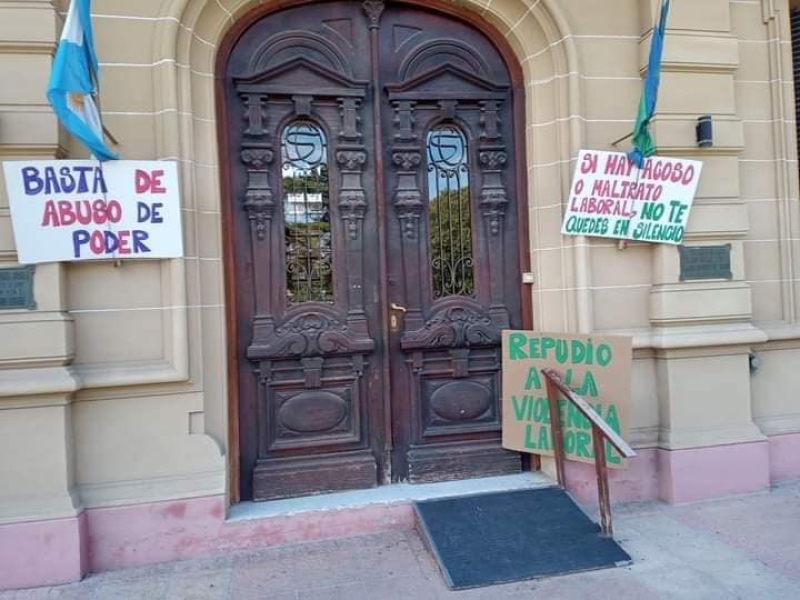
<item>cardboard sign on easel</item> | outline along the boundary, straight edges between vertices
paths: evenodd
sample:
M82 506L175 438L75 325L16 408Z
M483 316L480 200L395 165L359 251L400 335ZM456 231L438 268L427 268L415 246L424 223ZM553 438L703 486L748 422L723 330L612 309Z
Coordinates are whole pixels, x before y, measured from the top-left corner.
M631 392L632 338L617 336L589 336L558 333L507 330L503 332L502 397L503 432L502 445L507 449L547 456L554 456L546 382L540 369L551 368L559 372L567 386L586 400L613 429L624 438L628 438ZM561 398L559 404L563 433L565 459L594 463L594 455L590 422L566 398ZM613 447L606 441L607 465L612 468L622 468L625 461Z

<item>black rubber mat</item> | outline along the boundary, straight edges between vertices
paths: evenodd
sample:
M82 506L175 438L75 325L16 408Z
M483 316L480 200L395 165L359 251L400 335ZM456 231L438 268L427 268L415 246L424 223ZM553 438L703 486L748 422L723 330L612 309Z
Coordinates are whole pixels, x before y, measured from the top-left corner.
M415 502L420 532L425 542L438 562L447 584L452 589L461 589L619 566L630 563L631 557L612 539L601 535L599 526L589 519L563 490L556 488L521 490Z

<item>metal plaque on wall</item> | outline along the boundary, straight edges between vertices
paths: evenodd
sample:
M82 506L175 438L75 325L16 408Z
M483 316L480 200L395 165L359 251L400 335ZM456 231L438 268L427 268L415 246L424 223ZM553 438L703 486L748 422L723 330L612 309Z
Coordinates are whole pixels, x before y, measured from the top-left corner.
M731 244L712 246L679 246L680 258L680 281L695 280L722 279L732 279L731 260Z
M33 293L33 280L34 268L31 266L22 267L0 268L0 310L9 309L35 309L36 305Z

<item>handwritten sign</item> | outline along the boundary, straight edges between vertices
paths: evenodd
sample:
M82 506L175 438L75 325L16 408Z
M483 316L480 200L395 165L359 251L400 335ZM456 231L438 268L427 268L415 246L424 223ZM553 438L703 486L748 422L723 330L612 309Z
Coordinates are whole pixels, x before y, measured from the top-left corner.
M562 234L600 237L680 245L683 241L686 227L702 169L701 161L659 157L648 158L643 169L637 168L624 153L582 150L578 158L562 228Z
M620 336L586 336L570 334L507 330L503 332L502 361L502 445L507 449L548 456L554 455L546 382L540 371L545 368L552 368L560 373L566 385L590 404L609 426L624 438L628 438L631 389L632 338ZM572 403L562 397L559 401L560 418L563 429L563 444L566 459L584 462L594 462L591 425ZM619 468L624 466L623 457L606 441L607 466Z
M12 161L3 164L19 263L26 264L47 262L116 259L169 258L183 256L179 188L176 163L161 161L111 161L102 164L96 161Z

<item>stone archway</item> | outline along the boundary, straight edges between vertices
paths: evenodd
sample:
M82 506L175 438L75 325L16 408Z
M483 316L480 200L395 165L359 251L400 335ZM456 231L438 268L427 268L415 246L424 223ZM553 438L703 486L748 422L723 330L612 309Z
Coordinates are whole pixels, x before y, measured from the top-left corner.
M457 5L481 18L507 40L522 67L526 102L528 177L527 202L529 207L531 270L537 274L537 284L532 293L534 328L591 331L589 249L582 239L564 240L560 237L561 201L568 189L572 162L584 138L581 80L577 52L568 26L555 0L521 0L517 3L484 3L477 0L463 0ZM162 93L156 98L158 158L180 159L183 189L187 210L186 242L190 248L200 235L219 234L221 197L214 76L217 52L224 39L240 19L251 10L267 10L282 3L251 0L171 0L162 7L152 60L158 65L154 87ZM229 374L224 367L225 325L219 318L201 316L190 330L190 348L200 348L199 355L192 359L203 363L205 433L233 448L228 422ZM200 290L215 285L205 280L201 272L195 287ZM189 298L190 302L200 304L199 298ZM222 298L222 289L213 290Z

